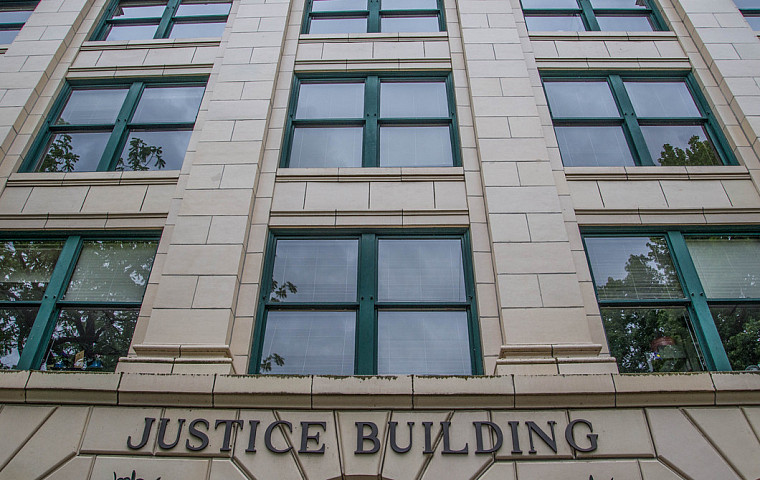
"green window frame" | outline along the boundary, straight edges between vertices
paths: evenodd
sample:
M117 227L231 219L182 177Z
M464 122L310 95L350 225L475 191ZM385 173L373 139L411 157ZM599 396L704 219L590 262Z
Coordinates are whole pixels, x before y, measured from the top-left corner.
M338 76L322 74L300 75L294 77L280 164L284 167L431 167L461 166L454 91L451 73L430 73L418 74L391 73L379 74L346 74ZM330 86L339 87L355 86L353 96L337 94L328 105L323 99L316 111L303 116L299 112L301 92L306 88L322 88ZM395 98L391 93L383 94L383 90L387 85L389 89L400 85L420 89L409 97L418 101L411 108L416 111L430 109L436 112L408 114L395 112L391 115L384 111L384 94L389 99ZM305 152L312 157L301 159L296 152ZM311 95L311 99L328 97L322 95ZM430 100L424 95L433 95L434 101ZM342 148L339 155L335 153L336 148ZM337 146L329 142L344 142ZM324 143L316 147L315 142Z
M610 349L622 372L707 370L720 371L760 369L760 291L755 287L759 275L750 272L760 261L760 231L728 227L706 228L664 227L660 228L602 228L583 231L583 240Z
M745 19L753 30L760 31L760 1L754 0L734 0L735 4L745 18Z
M377 231L315 232L307 235L296 231L271 232L268 240L261 294L259 300L249 373L366 375L402 373L480 375L483 371L469 235L467 231ZM423 256L439 255L436 265L445 264L453 268L436 272L422 271L419 279L429 278L427 283L416 278L407 284L409 271L414 270L414 260ZM296 366L288 366L289 354L279 355L276 345L296 353ZM442 272L461 274L455 285ZM425 328L437 333L439 337L414 334ZM291 282L287 272L294 276L305 275L307 280ZM401 347L392 339L393 333L404 336ZM274 339L278 332L287 332L286 342ZM397 253L405 249L414 251L408 259ZM300 359L298 354L309 351L318 353ZM336 349L342 351L340 361L334 361ZM404 326L403 332L391 327L395 324ZM428 354L427 361L419 358L420 352ZM457 298L446 296L455 290ZM291 326L297 321L300 329ZM303 338L317 339L312 343ZM307 296L302 301L297 294Z
M147 39L221 37L228 18L232 0L112 0L91 40L112 40L119 41Z
M0 44L11 44L15 38L35 9L40 0L32 1L7 1L0 4Z
M181 82L155 79L155 80L95 83L89 82L73 82L66 85L51 111L46 122L20 168L21 172L55 172L144 170L180 170L205 90L206 79L189 79ZM161 98L161 92L169 94Z
M521 0L527 27L529 31L656 31L667 30L664 20L659 12L654 6L651 0Z
M353 33L376 33L380 32L395 33L446 31L443 0L327 0L307 0L301 33L330 34Z
M614 72L579 72L570 74L566 72L542 72L541 77L561 154L565 167L579 166L732 165L738 164L691 73L658 73L649 75L641 72L626 74ZM687 113L672 113L668 116L645 111L637 112L637 108L653 110L652 105L661 104L670 98ZM554 96L550 88L570 83L578 83L565 91L577 97L574 107L560 104L563 99L559 94ZM594 115L586 114L586 107L592 104L581 90L583 84L588 87L594 84L602 89L587 94L597 102L605 102ZM628 89L648 83L653 87L635 89L635 98ZM570 137L584 131L577 127L586 127L585 137ZM669 128L671 133L665 134L666 143L657 142ZM653 155L654 145L660 150L659 156Z
M26 234L4 235L0 242L0 368L114 371L118 358L127 355L158 245L157 232L97 233L82 232L74 235L50 235Z

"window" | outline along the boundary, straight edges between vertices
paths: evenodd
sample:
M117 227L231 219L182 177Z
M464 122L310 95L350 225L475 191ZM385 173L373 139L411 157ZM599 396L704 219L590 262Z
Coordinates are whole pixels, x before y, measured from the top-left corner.
M659 16L651 4L651 0L521 0L527 28L531 31L639 31L649 31L664 30L664 24L660 21Z
M734 2L746 19L752 29L756 31L760 31L760 0L734 0Z
M692 165L714 165L732 163L712 118L705 106L698 101L690 78L625 77L618 75L567 78L545 74L543 82L563 163L567 167L573 166Z
M143 39L221 37L224 30L231 5L231 0L115 0L106 13L105 20L94 36L92 40L139 40Z
M442 0L308 0L303 29L303 33L324 34L377 32L432 32L445 31L445 21L443 17Z
M644 372L757 369L760 359L760 236L755 234L697 233L668 230L650 233L623 235L587 234L584 240L611 354L616 357L621 372Z
M454 107L450 75L437 75L408 77L367 75L335 78L315 77L300 77L295 79L282 161L284 167L431 167L459 165Z
M119 84L98 86L76 85L67 89L59 102L25 164L23 170L42 172L84 172L118 170L180 170L205 88L205 83L188 83L178 84L135 82L130 84Z
M33 1L11 1L0 3L0 44L11 44L27 20L31 15L39 2L37 0Z
M271 236L264 278L270 279L265 286L258 317L251 373L294 374L447 374L468 375L482 373L471 268L469 240L467 234L402 236L391 234L362 233L342 236Z
M119 358L127 354L157 247L157 241L153 236L112 237L71 236L0 240L0 368L113 371Z

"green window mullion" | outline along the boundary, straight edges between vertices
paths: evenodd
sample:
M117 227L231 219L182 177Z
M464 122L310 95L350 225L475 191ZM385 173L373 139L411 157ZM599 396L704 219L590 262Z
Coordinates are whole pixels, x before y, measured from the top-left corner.
M109 171L113 169L117 160L122 141L126 133L128 122L136 106L144 86L144 82L134 82L130 87L123 104L119 112L112 132L97 168L97 171Z
M644 137L639 125L632 102L628 96L622 78L618 75L609 75L609 82L615 97L622 112L625 126L633 145L634 160L640 165L647 166L653 166L654 164Z
M369 11L368 22L368 27L367 31L371 33L375 33L380 32L380 0L368 0L368 7Z
M69 236L65 242L57 261L44 295L37 315L16 368L20 370L36 369L40 366L55 328L57 317L56 313L58 300L62 297L65 292L82 244L80 236Z
M255 319L254 335L254 339L252 351L248 369L248 374L256 374L260 373L260 363L262 355L263 345L263 338L265 331L265 320L268 309L266 305L268 300L269 294L272 290L272 277L271 273L273 270L276 245L276 237L270 232L267 240L265 262L263 267L263 271L268 273L268 277L263 282L258 300L257 315Z
M363 158L362 165L365 167L375 167L379 165L379 128L378 121L380 102L380 81L378 76L373 75L367 77L365 83L364 101L365 105L365 126L363 134Z
M376 273L377 239L375 234L367 233L360 236L358 293L359 307L356 332L355 363L355 374L364 375L371 375L377 372L376 358L377 354L375 298L377 288Z
M175 13L179 5L181 0L168 0L167 5L158 27L154 36L157 39L162 38L166 38L168 34L171 29L172 20Z
M469 336L472 371L473 375L482 375L484 372L480 330L479 329L479 319L477 311L477 304L475 296L476 290L474 282L473 253L469 231L461 236L463 268L465 275L465 285L467 300L469 307L467 310L468 332Z
M692 311L694 315L692 319L693 327L700 343L709 370L730 371L731 367L717 328L710 311L702 285L690 256L687 245L681 232L673 231L667 233L668 240L671 246L674 261L681 273L684 286L692 303Z
M584 22L589 30L594 31L599 31L600 28L593 10L590 0L577 0L580 6L582 11L582 15Z

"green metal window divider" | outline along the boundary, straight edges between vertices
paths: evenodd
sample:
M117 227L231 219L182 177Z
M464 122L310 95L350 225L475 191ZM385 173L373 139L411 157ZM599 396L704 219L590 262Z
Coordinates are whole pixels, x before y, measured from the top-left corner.
M381 0L367 0L367 9L363 10L355 10L314 12L313 9L314 0L307 0L307 4L304 12L301 33L308 35L312 19L325 18L333 19L346 18L367 18L367 33L379 33L381 30L381 17L404 17L437 16L440 32L446 31L446 24L443 4L443 0L436 0L437 5L437 9L420 9L386 10L382 10Z
M39 0L33 0L29 1L8 1L0 4L0 12L17 11L27 11L31 12L35 9L39 2ZM20 30L25 24L25 22L0 22L0 30Z
M167 38L176 22L176 13L182 0L167 0L167 4L161 17L128 18L124 19L114 18L114 15L118 8L121 0L112 0L90 40L95 41L100 40L104 40L111 26L118 25L147 25L156 24L157 28L153 38L158 39ZM228 15L192 15L193 23L224 22L228 19Z
M596 16L603 15L632 16L645 15L649 17L655 31L663 31L667 30L665 21L661 14L652 4L651 0L646 0L645 8L631 9L617 9L593 8L590 0L576 0L578 7L574 9L570 8L555 9L545 8L532 9L530 8L523 8L524 15L529 16L564 16L579 15L587 31L600 31L601 29Z
M141 306L141 302L101 302L63 301L62 298L67 289L81 252L84 241L93 240L97 241L120 240L151 240L158 241L159 235L155 232L136 231L132 232L111 232L107 234L99 233L79 232L71 235L39 234L12 235L4 233L0 240L63 240L63 245L42 298L38 301L0 301L0 308L31 306L40 306L20 357L16 369L21 370L39 369L49 344L58 320L58 314L63 306L80 306L136 308Z
M616 237L620 238L651 235L664 237L667 243L676 273L683 289L684 299L605 300L600 300L597 295L597 301L600 307L642 308L678 306L687 308L689 312L690 326L696 335L700 350L708 370L715 371L732 371L727 354L708 304L708 300L685 241L688 236L699 236L710 235L714 236L735 235L755 237L760 236L760 231L741 227L714 226L716 227L662 227L624 228L616 227L584 229L582 233L587 261L590 265L588 250L585 246L585 239L591 237ZM709 303L714 304L729 303L760 304L760 299L748 298L734 298L730 299L709 299ZM596 291L596 283L593 272L590 268L593 283Z
M402 232L381 229L372 231L356 230L337 232L314 231L309 234L291 230L270 232L267 242L263 273L262 288L259 296L249 369L249 374L259 374L265 333L267 312L274 309L288 310L308 308L314 310L324 309L331 310L356 311L357 321L355 339L354 375L370 375L377 374L378 347L377 342L377 313L379 309L403 308L413 310L427 310L439 308L454 308L467 312L469 349L473 375L483 375L483 362L473 272L471 241L468 231L439 229L433 231L415 229ZM404 239L439 239L444 238L461 240L466 296L466 302L381 302L377 300L377 258L378 240L387 238ZM271 302L269 293L272 289L272 280L276 243L279 240L297 239L357 239L359 252L357 287L357 299L352 302L318 302L314 303L292 302Z
M708 138L722 163L728 165L738 165L728 143L695 80L691 72L634 72L627 74L606 71L590 72L570 72L547 71L541 72L542 84L547 80L572 81L594 80L607 82L620 113L619 117L573 117L565 118L552 116L553 126L612 125L622 125L634 162L639 166L656 166L641 129L642 122L653 125L681 124L690 122L704 127ZM625 80L662 81L680 80L685 83L701 115L697 117L649 118L638 118L624 85Z
M280 166L284 168L289 167L290 154L295 128L302 125L325 126L363 126L362 167L379 167L379 146L380 126L395 124L414 126L434 125L449 126L452 154L453 166L461 166L460 146L452 77L450 73L425 72L421 73L388 72L380 74L351 73L338 76L334 74L305 74L294 76L291 88L291 96L284 138L281 151ZM385 78L400 81L419 81L444 80L446 87L449 116L438 118L425 117L421 118L380 119L380 85ZM347 119L296 119L296 112L298 104L299 87L303 81L312 81L316 83L340 83L364 80L364 114L362 119L355 118Z
M34 172L41 164L51 137L57 132L68 130L87 131L101 131L110 130L110 136L99 162L96 171L111 171L115 168L118 161L118 156L124 147L129 129L152 128L162 129L183 128L192 129L195 122L179 123L132 124L130 120L136 109L141 96L146 86L160 85L165 86L206 86L207 78L191 77L179 82L174 78L127 81L117 79L104 82L83 82L79 81L67 83L53 106L43 127L33 143L19 170L21 172ZM116 118L114 124L82 125L56 125L56 121L66 105L72 91L76 89L107 89L115 87L128 88L128 92Z

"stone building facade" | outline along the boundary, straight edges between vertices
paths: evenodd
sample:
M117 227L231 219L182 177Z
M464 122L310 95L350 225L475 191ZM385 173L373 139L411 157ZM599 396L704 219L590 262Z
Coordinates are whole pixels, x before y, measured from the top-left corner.
M0 3L0 126L0 479L236 479L586 479L647 480L760 478L760 344L760 41L754 28L760 4L727 0L183 0L42 0Z

